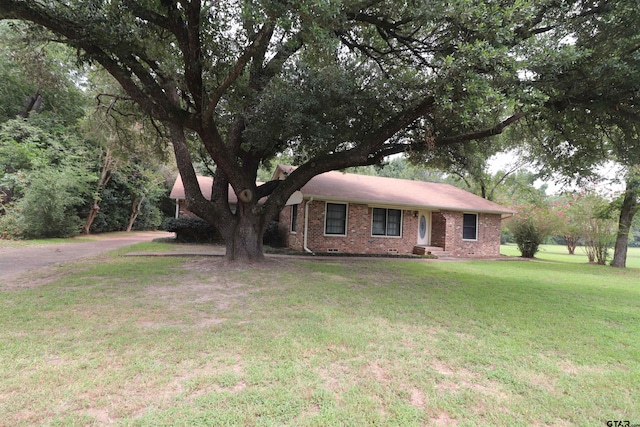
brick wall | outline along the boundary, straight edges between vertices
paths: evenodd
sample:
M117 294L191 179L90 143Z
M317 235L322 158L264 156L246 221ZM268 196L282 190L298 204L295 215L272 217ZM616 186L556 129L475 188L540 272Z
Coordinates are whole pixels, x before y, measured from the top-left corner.
M462 240L463 212L442 211L440 221L444 220L444 227L438 226L446 232L446 240L444 246L444 250L455 256L472 258L493 257L499 256L500 252L500 238L501 218L501 214L478 214L477 233L477 240Z
M441 212L432 212L431 216L432 220L431 243L432 246L440 247L445 248L446 244L446 220L444 216Z
M325 201L312 201L309 206L309 215L307 245L313 252L322 252L335 251L347 253L383 254L387 253L410 254L417 241L417 235L418 219L414 217L412 210L402 210L402 237L371 236L372 208L366 205L350 203L347 209L347 236L324 235ZM297 232L289 234L289 247L295 250L303 250L304 240L304 220L305 201L298 206ZM279 216L282 224L290 228L291 214L291 207L286 207Z
M279 219L281 225L285 227L289 233L288 236L288 247L297 251L303 251L304 244L303 240L304 236L304 208L306 201L304 201L298 205L297 210L296 232L290 232L291 228L291 218L292 206L287 206L281 211Z
M412 210L403 210L402 237L371 236L372 208L366 205L350 203L347 210L347 236L324 235L325 201L313 201L309 206L309 222L307 247L315 252L326 252L332 250L347 253L373 253L380 254L391 253L410 254L417 241L418 218L414 217ZM453 256L474 258L493 257L499 256L501 215L497 214L478 214L478 241L462 240L463 213L450 211L432 212L432 226L431 245L443 248ZM305 200L298 207L297 232L289 234L288 246L294 250L302 251L304 243L304 228ZM291 221L291 205L281 211L280 222L290 230Z

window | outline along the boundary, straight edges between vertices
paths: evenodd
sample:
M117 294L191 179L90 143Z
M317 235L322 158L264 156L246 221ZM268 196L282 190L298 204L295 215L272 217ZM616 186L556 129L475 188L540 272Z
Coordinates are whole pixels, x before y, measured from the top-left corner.
M347 204L326 203L325 228L325 234L330 235L346 235Z
M402 211L395 209L373 208L372 219L372 235L377 236L390 236L401 237L401 225Z
M477 240L477 214L469 214L465 213L463 216L463 240Z
M290 232L292 233L296 233L297 229L298 204L294 204L296 205L291 205L291 217Z

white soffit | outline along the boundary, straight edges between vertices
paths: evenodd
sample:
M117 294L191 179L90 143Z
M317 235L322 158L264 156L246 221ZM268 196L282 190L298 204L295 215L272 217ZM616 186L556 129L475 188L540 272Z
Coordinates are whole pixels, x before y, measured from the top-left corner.
M286 204L287 206L292 205L296 205L301 203L303 199L303 194L299 191L295 191L290 197L287 201Z

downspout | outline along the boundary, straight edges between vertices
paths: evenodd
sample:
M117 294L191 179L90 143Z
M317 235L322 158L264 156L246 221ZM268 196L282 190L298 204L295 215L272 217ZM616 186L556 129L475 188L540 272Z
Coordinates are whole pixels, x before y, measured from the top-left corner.
M307 202L305 205L305 216L304 229L303 248L307 253L314 254L313 251L310 250L307 245L308 241L308 230L309 206L311 202L313 202L314 197L311 197Z
M179 216L179 199L175 199L176 205L175 216L176 220Z

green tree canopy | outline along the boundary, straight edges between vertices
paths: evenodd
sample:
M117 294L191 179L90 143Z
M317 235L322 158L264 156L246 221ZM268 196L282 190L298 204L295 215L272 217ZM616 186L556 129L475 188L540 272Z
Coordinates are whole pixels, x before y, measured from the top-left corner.
M32 112L53 115L65 125L74 125L77 120L82 117L89 102L81 87L84 75L78 70L73 50L63 45L46 41L31 39L27 33L27 29L23 24L0 22L0 95L0 122L13 119L17 116L26 117Z
M622 198L618 236L612 265L624 268L629 233L640 195L640 180L637 175L640 164L640 39L640 8L635 0L617 0L613 8L605 11L598 19L588 20L573 26L572 37L560 46L553 61L541 57L531 69L538 77L536 87L548 100L530 113L527 122L540 137L530 148L542 169L548 173L559 172L573 180L593 176L597 166L607 161L616 161L627 168L625 193Z

